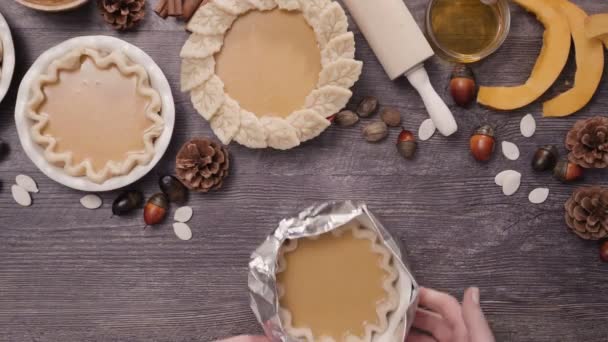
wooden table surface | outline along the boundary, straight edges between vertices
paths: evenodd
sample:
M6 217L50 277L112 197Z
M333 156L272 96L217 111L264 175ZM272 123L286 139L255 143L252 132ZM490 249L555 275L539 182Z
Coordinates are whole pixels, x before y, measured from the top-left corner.
M547 174L534 174L528 164L537 145L558 144L562 153L564 136L576 119L608 114L608 74L589 106L573 117L565 119L541 119L541 102L511 113L499 113L476 106L466 111L452 106L461 130L449 139L438 135L420 144L416 160L407 162L397 155L394 145L398 130L391 130L389 140L370 145L361 138L361 126L347 129L331 127L320 137L289 152L251 150L232 144L233 173L222 192L204 195L193 194L189 203L196 210L191 225L195 237L189 243L177 240L169 222L156 228L144 230L140 212L128 218L111 217L110 206L117 192L103 193L104 208L89 212L78 203L82 193L65 188L45 177L26 156L19 145L13 117L16 91L25 72L43 51L67 39L81 35L105 34L117 36L143 48L162 67L173 89L177 110L176 128L169 150L156 168L135 186L150 195L158 191L156 183L159 176L173 171L176 150L189 138L212 135L207 123L195 112L187 95L179 92L179 51L187 36L181 23L156 18L149 3L145 22L136 31L118 35L105 25L93 3L70 13L48 14L27 9L12 1L1 1L0 10L12 28L17 55L17 67L10 92L0 106L0 136L11 145L10 155L0 163L0 326L0 341L205 341L236 334L261 332L248 305L246 278L249 254L282 219L313 203L333 199L363 200L402 241L419 283L461 296L465 286L480 286L482 304L499 341L608 341L608 265L599 262L596 243L580 240L565 228L563 204L577 185L562 185ZM474 67L480 84L517 84L527 79L542 43L542 28L534 17L512 4L512 30L502 49ZM350 22L357 38L357 58L365 62L363 75L355 87L351 106L367 94L377 96L383 104L398 107L403 113L405 127L415 130L427 115L422 103L406 80L390 82L357 28ZM468 150L468 137L475 127L485 122L497 125L497 138L518 144L523 154L518 161L508 161L498 152L488 164L475 163ZM14 204L9 188L19 172L35 177L41 190L30 209ZM505 169L517 169L524 175L520 191L512 197L505 197L494 183L494 175ZM431 77L444 99L450 101L446 89L451 65L435 57L426 64ZM518 124L524 113L533 113L539 125L533 138L522 138ZM528 192L542 185L552 190L547 203L534 206L527 201ZM566 89L566 80L572 80L575 67L572 57L562 78L543 99ZM608 12L605 1L577 0L589 13ZM427 0L406 0L421 25ZM584 184L606 184L606 171L588 172Z

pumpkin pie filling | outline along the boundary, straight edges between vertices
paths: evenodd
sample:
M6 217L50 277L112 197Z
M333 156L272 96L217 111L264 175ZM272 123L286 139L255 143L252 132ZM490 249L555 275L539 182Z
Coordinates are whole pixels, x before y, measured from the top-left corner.
M38 108L38 112L49 117L48 123L41 131L43 135L55 137L56 141L55 153L72 152L72 162L79 163L88 159L97 171L101 169L110 161L122 161L132 152L143 151L145 146L143 136L145 131L155 124L145 116L150 100L137 92L137 79L135 75L123 75L114 65L104 69L99 67L88 57L82 56L79 69L60 71L58 81L41 87L46 99Z
M311 330L315 341L322 337L329 337L336 341L345 341L350 335L366 341L368 326L382 327L379 307L386 306L387 301L393 300L385 285L391 275L384 265L386 256L376 250L381 247L369 238L357 236L354 229L343 227L341 234L327 233L315 239L299 239L294 249L294 241L290 241L282 247L282 261L284 268L277 275L277 282L280 287L280 307L289 312L291 321L287 324L296 329L307 328Z
M216 56L216 73L224 83L226 93L238 102L242 108L259 116L270 116L287 117L293 112L303 108L306 98L316 87L321 69L321 54L314 31L301 12L292 12L276 9L271 11L251 11L239 17L226 35L222 49Z

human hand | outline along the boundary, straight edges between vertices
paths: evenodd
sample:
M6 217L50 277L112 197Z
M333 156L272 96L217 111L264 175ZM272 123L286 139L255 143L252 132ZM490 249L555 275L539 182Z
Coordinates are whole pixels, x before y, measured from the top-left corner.
M420 292L420 306L417 311L413 324L413 329L407 337L406 342L495 342L493 334L486 320L479 303L479 288L470 288L465 291L462 306L455 297L430 289L422 288ZM422 331L431 335L424 334L418 331Z
M241 336L234 337L227 339L216 342L269 342L269 341L266 337L262 336L258 336L241 335Z

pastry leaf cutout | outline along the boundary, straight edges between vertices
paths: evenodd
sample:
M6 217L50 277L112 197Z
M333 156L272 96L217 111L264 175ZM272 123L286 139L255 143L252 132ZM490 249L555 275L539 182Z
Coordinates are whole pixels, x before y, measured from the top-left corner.
M318 25L315 25L315 30L320 46L323 48L334 38L346 33L348 29L348 21L344 11L340 5L336 2L332 2L322 13Z
M270 147L281 150L285 150L293 148L299 145L300 141L297 134L296 129L283 119L274 117L262 117L260 120L267 134L267 142Z
M350 90L335 86L330 85L312 91L310 95L306 99L305 104L306 108L314 110L322 116L326 118L336 113L345 107L352 94Z
M290 11L292 11L302 9L298 0L276 0L277 4L278 4L279 8Z
M224 39L223 35L206 35L192 34L189 38L185 43L180 53L180 58L205 58L211 56L216 53L220 51L223 44Z
M220 9L230 14L238 16L252 9L253 9L253 5L249 1L235 0L214 0L215 5Z
M181 66L181 89L183 93L205 83L214 73L215 63L213 56L202 59L183 59Z
M326 128L330 126L330 122L325 118L313 110L306 109L295 112L288 117L287 121L295 128L299 138L302 142L310 140L321 134Z
M331 0L299 0L301 9L302 9L305 18L306 18L310 25L314 27L319 21L320 16L323 11L326 7L330 5Z
M347 59L354 59L355 55L355 45L354 34L351 32L347 32L347 33L340 35L329 41L325 47L322 51L322 65L325 66L330 63L342 58Z
M273 0L246 0L250 3L256 8L261 11L271 10L272 9L276 7L277 7L277 3Z
M357 80L358 80L362 70L363 63L352 59L341 59L328 65L321 71L319 78L318 87L322 87L327 85L340 86L338 87L348 88L352 87Z
M195 108L199 114L208 121L215 115L224 102L225 98L224 89L224 85L218 76L214 75L206 82L204 84L194 88L191 92L191 100Z
M238 103L234 100L226 96L224 103L215 116L210 120L210 125L215 134L222 143L226 145L230 143L240 128L240 108Z
M188 23L187 28L189 31L203 35L223 35L231 26L236 17L236 16L222 10L213 2L200 6Z
M267 148L266 136L266 132L264 127L256 115L243 109L241 111L241 125L240 129L234 138L234 140L240 144L250 148Z

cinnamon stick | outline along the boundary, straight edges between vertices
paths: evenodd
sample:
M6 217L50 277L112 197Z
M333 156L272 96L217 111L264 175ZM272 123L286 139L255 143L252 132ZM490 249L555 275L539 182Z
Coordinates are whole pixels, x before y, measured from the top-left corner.
M184 0L183 3L183 11L182 18L187 21L191 20L190 19L199 7L204 5L209 1L207 0Z
M182 4L183 0L168 0L168 15L171 16L178 17L176 16L181 16L183 13L182 8Z
M168 15L168 1L170 0L159 0L153 10L158 16L164 19L166 19Z

